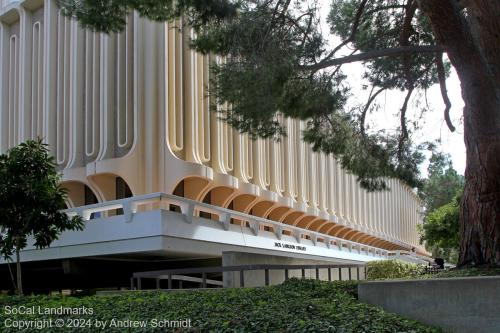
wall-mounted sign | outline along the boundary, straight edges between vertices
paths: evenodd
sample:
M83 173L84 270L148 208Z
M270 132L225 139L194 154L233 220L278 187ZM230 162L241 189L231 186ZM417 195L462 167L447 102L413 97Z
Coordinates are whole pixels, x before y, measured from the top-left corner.
M285 243L283 242L275 242L274 247L279 248L281 248L293 251L306 251L306 247L304 246L297 245Z

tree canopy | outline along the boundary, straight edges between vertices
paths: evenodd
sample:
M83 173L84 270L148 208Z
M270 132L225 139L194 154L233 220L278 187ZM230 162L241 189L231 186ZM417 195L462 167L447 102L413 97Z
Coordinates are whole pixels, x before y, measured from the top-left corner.
M46 248L65 230L82 230L83 222L79 216L70 218L61 210L66 208L65 200L67 195L66 190L60 186L60 177L55 168L54 157L49 155L47 145L40 140L30 140L8 150L8 151L0 156L0 254L8 260L15 252L17 261L17 289L22 295L22 287L19 252L28 245L28 237L32 236L35 248Z
M424 202L426 212L424 218L424 223L420 225L421 241L434 256L443 258L449 262L456 263L458 258L459 242L459 227L460 203L464 185L464 177L458 174L454 168L449 156L433 149L428 168L428 177L424 180L422 190L420 194Z
M457 173L453 166L449 155L437 151L433 151L431 156L429 165L427 169L428 173L428 177L423 182L422 190L420 192L420 196L422 197L427 212L430 212L442 206L451 202L463 189L465 180L463 176Z
M440 257L452 263L456 263L458 258L459 242L459 225L460 207L461 193L454 197L452 201L433 210L428 213L420 230L422 235L421 240L432 253L434 257Z

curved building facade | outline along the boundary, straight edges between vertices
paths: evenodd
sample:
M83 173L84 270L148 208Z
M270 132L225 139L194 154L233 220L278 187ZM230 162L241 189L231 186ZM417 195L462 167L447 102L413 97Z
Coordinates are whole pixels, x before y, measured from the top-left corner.
M106 35L81 29L77 23L61 15L54 0L5 1L0 3L0 152L28 139L42 137L48 143L62 173L65 186L69 189L68 207L73 209L92 204L101 206L110 201L160 192L282 224L284 236L288 226L326 236L323 240L331 237L386 251L409 251L426 254L420 244L416 226L421 223L421 202L412 189L397 180L389 179L390 191L370 193L361 188L353 175L346 173L332 156L313 152L310 146L300 140L303 122L283 118L288 134L280 143L268 140L251 140L217 119L217 115L210 112L207 97L209 78L208 64L219 59L198 54L187 48L188 31L181 31L179 22L155 23L131 14L125 31L119 34ZM245 226L241 220L232 217L230 224L241 228ZM94 214L93 218L111 217L111 213ZM266 227L264 222L258 228L267 232L276 227ZM204 217L203 213L195 212L195 216Z

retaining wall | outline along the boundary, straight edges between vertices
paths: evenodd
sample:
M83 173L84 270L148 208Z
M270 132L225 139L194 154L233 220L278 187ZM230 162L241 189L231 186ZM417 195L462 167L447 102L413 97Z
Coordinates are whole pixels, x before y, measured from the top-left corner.
M361 282L358 287L360 301L380 306L386 310L421 322L440 327L448 331L459 333L500 333L500 276L492 277L477 277L419 280L402 280Z

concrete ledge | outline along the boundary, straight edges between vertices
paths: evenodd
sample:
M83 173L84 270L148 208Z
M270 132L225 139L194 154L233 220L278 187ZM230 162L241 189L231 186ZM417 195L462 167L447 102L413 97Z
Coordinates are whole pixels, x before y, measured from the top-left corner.
M490 333L500 333L500 275L491 277L472 277L422 280L400 280L361 282L358 287L360 301L379 306L388 311L431 325L440 327L448 331L459 333Z

